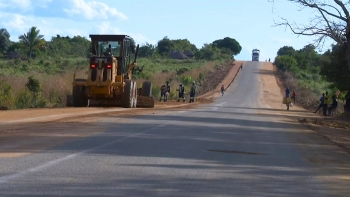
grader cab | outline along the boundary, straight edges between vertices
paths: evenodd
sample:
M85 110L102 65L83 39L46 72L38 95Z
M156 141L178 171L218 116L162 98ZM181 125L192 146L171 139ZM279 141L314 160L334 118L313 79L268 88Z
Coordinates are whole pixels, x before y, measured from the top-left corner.
M131 37L127 35L90 35L91 41L91 54L89 68L87 79L76 79L74 74L73 88L72 93L68 100L67 105L76 107L93 106L120 106L126 108L145 107L150 108L154 108L154 100L152 96L152 85L150 81L144 81L140 89L136 83L137 82L131 78L135 72L142 72L143 68L136 65L138 51L139 45L136 47Z

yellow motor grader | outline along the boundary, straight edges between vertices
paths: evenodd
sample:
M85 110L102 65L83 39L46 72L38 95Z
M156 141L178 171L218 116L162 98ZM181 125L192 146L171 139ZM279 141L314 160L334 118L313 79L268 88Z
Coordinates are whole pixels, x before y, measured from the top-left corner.
M148 108L154 108L154 99L152 96L152 85L150 81L144 81L141 88L138 88L136 81L132 80L132 75L136 72L142 72L143 68L136 65L136 63L139 45L135 46L133 39L127 35L88 35L91 39L91 54L88 75L87 79L76 79L74 73L73 80L73 86L72 95L67 96L67 106L81 107L96 106L117 106L127 108L143 107Z

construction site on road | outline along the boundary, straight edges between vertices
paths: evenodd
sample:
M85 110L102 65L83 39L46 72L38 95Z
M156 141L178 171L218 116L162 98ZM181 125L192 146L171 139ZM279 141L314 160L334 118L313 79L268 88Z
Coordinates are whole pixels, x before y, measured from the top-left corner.
M230 67L229 72L216 73L217 76L222 76L221 81L211 81L211 83L216 85L211 88L205 89L207 91L196 97L195 103L190 103L176 102L176 100L169 100L166 102L160 102L153 98L151 103L155 104L148 109L144 108L135 108L131 105L134 101L127 103L126 108L116 108L112 106L102 107L91 106L89 107L82 107L89 101L87 96L83 102L81 93L85 92L83 87L98 87L93 83L86 83L91 80L94 71L90 68L88 80L76 80L73 84L73 96L70 105L74 104L74 100L79 103L76 107L54 108L10 110L0 112L0 138L2 142L0 146L0 156L15 156L11 153L17 152L17 156L21 150L43 150L74 139L78 137L85 137L101 131L94 131L91 128L89 132L81 128L78 125L89 123L88 125L94 125L94 121L99 117L118 116L123 117L157 113L166 110L186 110L191 109L199 105L213 102L220 94L220 88L223 84L227 89L238 74L242 66L244 66L244 61L232 61L227 64ZM106 97L123 99L122 95L123 91L118 92L119 97L113 96L113 91L106 90ZM122 89L122 86L115 86L110 84L117 82L109 79L106 87L112 87L112 90ZM62 131L63 127L69 127L74 128L74 133L67 133ZM123 77L118 75L109 73L111 77L113 76L117 80L123 81ZM46 136L45 142L34 136ZM81 98L74 97L78 88ZM113 56L115 62L112 67L117 68L118 62ZM14 145L18 148L10 149L5 147ZM96 64L102 67L101 72L103 69L101 60ZM125 73L130 75L132 69L128 69ZM124 84L124 88L130 86L125 86L126 83L119 83L120 85ZM103 75L100 71L96 76ZM43 129L48 127L53 128L49 130ZM108 66L108 62L103 64L103 66ZM94 66L95 61L90 64ZM149 93L146 97L150 97Z
M182 172L184 165L206 165L221 164L216 169L226 171L234 168L234 172L224 179L219 177L215 180L242 180L241 176L251 176L249 166L259 165L259 169L265 167L264 172L270 169L269 176L275 177L270 181L281 182L281 165L286 169L286 176L300 176L295 183L292 179L284 179L287 185L298 185L303 175L298 175L299 168L328 177L327 180L331 186L336 185L343 188L347 187L346 180L348 180L347 159L343 153L323 138L315 136L313 131L298 123L298 117L314 117L314 115L296 105L289 111L285 110L281 100L283 94L275 77L273 64L266 62L260 63L235 61L224 79L216 84L215 88L197 97L196 103L185 103L172 100L165 102L155 101L155 108L121 108L75 107L48 109L9 110L0 113L0 157L9 163L24 158L29 159L38 155L43 156L43 161L25 168L25 171L12 170L10 174L0 177L7 186L6 191L11 190L10 181L22 181L21 177L34 175L39 177L35 183L39 183L52 172L57 173L61 168L76 171L76 167L72 163L79 163L88 157L93 164L88 162L85 166L90 164L94 167L87 176L94 177L104 173L121 176L126 168L130 174L137 169L144 171L153 168L170 178L169 174L162 170L167 164L166 172ZM220 92L221 85L225 85L227 92L223 97ZM191 167L191 171L197 170L202 174L201 168ZM76 173L75 175L63 175L67 177L82 177ZM180 159L184 159L185 164L175 163ZM240 168L244 169L236 178L235 176ZM55 184L63 180L52 178ZM58 154L57 158L50 159L51 155ZM23 182L20 190L26 190ZM340 165L343 169L340 174L338 169ZM44 190L40 184L37 190ZM78 179L69 184L79 183ZM278 169L275 175L274 164ZM44 172L43 167L51 169ZM105 163L101 162L101 158L106 159ZM297 172L290 171L295 167ZM84 154L91 150L92 154ZM334 175L330 177L326 171ZM258 173L253 168L252 173ZM116 176L121 180L126 178ZM142 176L146 174L135 175L131 176ZM316 190L310 189L311 194ZM54 165L62 161L61 165ZM347 192L341 189L342 194ZM259 64L259 68L253 67ZM216 173L216 175L228 173Z
M12 110L4 111L0 112L0 124L13 121L22 121L29 120L36 121L40 119L44 121L50 119L50 120L64 118L67 116L72 115L76 117L91 113L104 113L105 111L110 112L124 111L127 109L122 109L106 107L101 108L97 107L83 108L68 107L64 108L52 108L32 109ZM188 103L176 102L176 100L169 100L166 102L160 102L153 98L151 98L155 101L154 109L162 109L179 107L186 106L192 106L197 104L204 103L212 102L214 98L220 95L220 88L223 83L227 89L238 74L240 66L244 65L244 61L234 61L230 63L231 67L229 72L224 75L225 76L222 81L219 81L214 89L209 90L203 94L196 97L196 103ZM134 109L135 113L139 113L144 110L150 111L146 109Z

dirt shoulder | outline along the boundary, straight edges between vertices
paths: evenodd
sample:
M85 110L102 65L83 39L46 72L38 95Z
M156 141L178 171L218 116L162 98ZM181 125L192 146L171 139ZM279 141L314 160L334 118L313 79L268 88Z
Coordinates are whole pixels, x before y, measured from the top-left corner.
M290 109L290 111L286 111L286 106L282 104L282 100L284 93L284 88L280 80L276 76L276 68L270 63L264 62L260 72L260 80L262 88L260 94L260 106L266 106L266 109L260 109L259 113L274 115L278 114L283 119L287 121L293 120L294 122L299 123L306 125L310 129L311 129L317 134L326 138L337 145L337 146L342 147L345 151L350 152L350 129L349 123L333 120L329 118L325 118L321 117L302 107L297 105L293 105Z
M230 68L228 73L223 73L223 76L225 76L225 77L219 76L219 78L213 78L217 81L220 81L221 78L221 83L218 83L213 89L209 90L204 94L201 95L196 98L199 99L209 99L209 100L213 99L221 94L220 91L221 85L224 85L225 89L226 89L231 85L235 78L238 74L240 70L239 71L240 66L244 66L245 61L233 61L228 65Z

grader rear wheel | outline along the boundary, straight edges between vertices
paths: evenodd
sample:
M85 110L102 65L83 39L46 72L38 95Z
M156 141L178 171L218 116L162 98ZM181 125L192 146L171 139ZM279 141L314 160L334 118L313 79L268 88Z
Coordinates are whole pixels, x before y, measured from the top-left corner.
M72 98L73 102L73 106L76 107L86 107L87 105L87 100L85 96L85 86L73 86ZM75 79L76 82L84 82L87 80L83 79Z
M144 81L142 85L142 89L141 96L152 97L152 83L149 81Z

